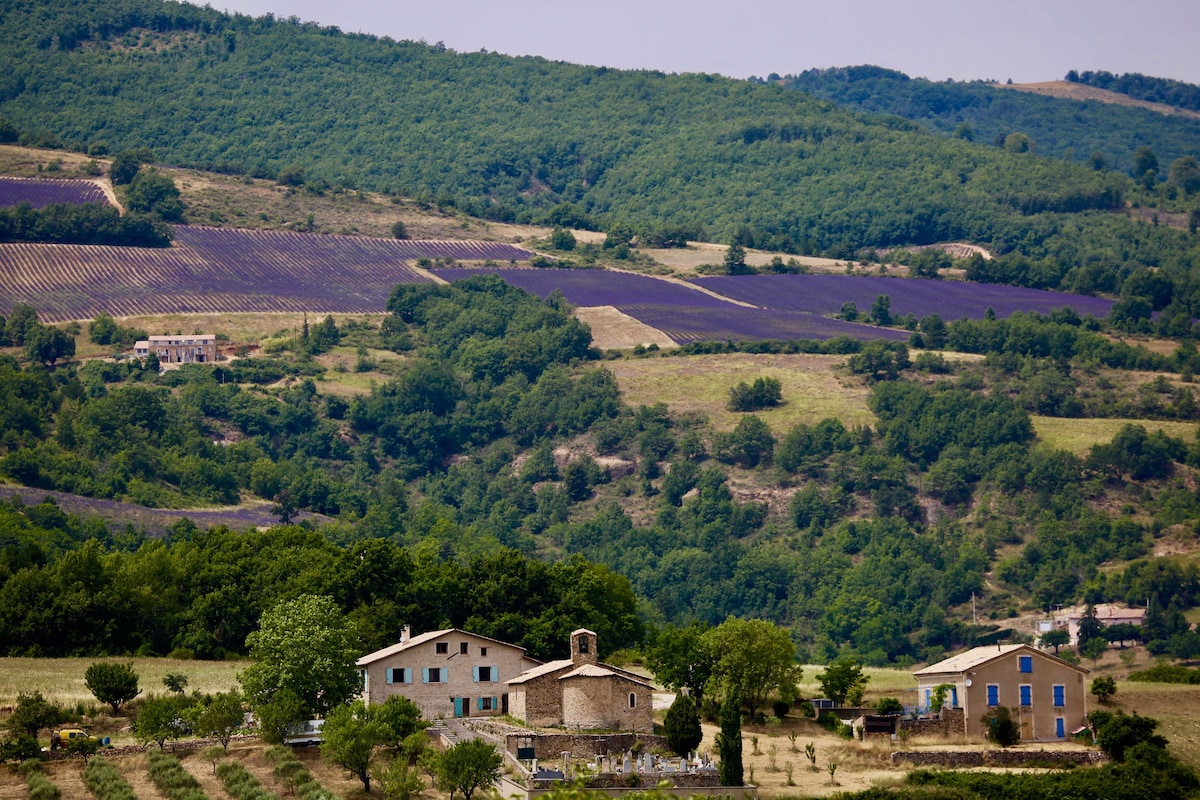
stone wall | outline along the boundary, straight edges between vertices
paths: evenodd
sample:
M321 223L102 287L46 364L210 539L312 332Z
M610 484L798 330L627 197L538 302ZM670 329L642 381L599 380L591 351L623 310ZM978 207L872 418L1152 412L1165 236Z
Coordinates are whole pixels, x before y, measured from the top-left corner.
M918 766L934 766L950 768L963 768L988 766L1003 767L1035 766L1049 763L1066 764L1094 764L1108 761L1107 756L1100 751L1082 750L1055 751L1007 750L987 750L983 751L904 751L891 753L892 765L905 762Z
M528 680L520 684L524 692L524 720L527 724L544 726L563 724L562 693L558 678L572 667L568 664L560 670Z
M930 719L902 720L900 724L901 730L907 730L913 735L939 735L945 737L965 735L965 709L944 708L938 718Z

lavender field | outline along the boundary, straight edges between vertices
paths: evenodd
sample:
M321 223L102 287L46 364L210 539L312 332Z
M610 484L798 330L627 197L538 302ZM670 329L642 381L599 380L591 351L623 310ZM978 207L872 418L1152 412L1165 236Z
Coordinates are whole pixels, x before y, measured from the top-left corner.
M107 194L96 184L85 180L59 180L26 178L0 177L0 207L15 206L26 202L33 208L38 209L53 204L84 204L89 203L108 204Z
M170 313L275 312L369 313L383 311L396 284L428 282L428 275L410 264L418 258L525 260L532 254L514 245L488 242L420 241L179 226L173 247L164 249L10 243L0 245L0 314L8 314L16 301L34 305L43 321L54 322L91 318L101 310L117 316Z
M817 314L777 309L751 308L721 299L683 284L642 275L601 270L472 268L468 269L438 269L433 272L444 280L454 281L477 274L495 274L514 286L544 298L558 288L571 304L582 306L612 306L645 324L661 330L676 342L814 339L821 340L843 336L861 340L880 339L905 340L909 333L825 318Z
M855 303L860 313L866 313L879 295L889 295L891 313L895 316L910 313L919 318L935 313L948 321L963 318L983 318L989 306L999 318L1017 312L1036 311L1042 313L1069 306L1081 315L1107 316L1114 301L1099 298L1025 288L963 282L860 276L816 275L748 275L696 278L694 282L722 295L761 307L818 314L834 314L847 302Z

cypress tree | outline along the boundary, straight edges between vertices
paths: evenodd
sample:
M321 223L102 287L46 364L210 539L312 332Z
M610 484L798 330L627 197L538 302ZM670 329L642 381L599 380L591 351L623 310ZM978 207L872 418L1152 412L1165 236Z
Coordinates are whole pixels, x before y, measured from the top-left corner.
M664 727L668 744L676 754L683 756L698 747L703 738L700 717L695 705L690 696L680 693L668 711L664 720Z
M719 758L719 775L722 786L743 786L743 773L741 723L741 707L740 698L731 690L726 697L719 714L720 731L717 738Z

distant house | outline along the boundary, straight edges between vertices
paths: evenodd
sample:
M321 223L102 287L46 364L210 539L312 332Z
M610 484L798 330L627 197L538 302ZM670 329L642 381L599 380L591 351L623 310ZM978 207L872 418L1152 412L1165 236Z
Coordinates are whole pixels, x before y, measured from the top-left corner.
M153 352L161 364L208 363L215 361L217 356L216 336L212 334L194 334L192 335L174 335L150 336L148 340L142 340L135 343L135 356L144 360Z
M928 711L937 686L944 684L950 685L945 706L963 709L965 735L983 738L985 730L982 718L989 710L998 706L1009 707L1019 722L1022 741L1049 741L1066 739L1070 732L1086 724L1087 698L1085 679L1087 670L1025 644L977 647L916 671L919 711Z
M1100 604L1093 607L1097 620L1103 627L1107 627L1118 624L1127 624L1137 627L1141 627L1147 610L1138 608L1127 608L1110 604ZM1072 645L1078 643L1080 623L1086 611L1069 614L1067 618L1067 627Z
M538 665L507 681L510 696L509 713L528 724L538 726L562 726L577 729L621 730L642 733L653 733L652 685L639 675L598 661L596 633L579 628L570 635L571 658Z
M368 704L384 702L391 695L405 696L419 707L426 718L445 717L493 716L509 712L509 696L505 690L505 681L542 662L527 656L523 648L456 628L434 631L411 637L407 626L398 643L360 658L356 663L363 683L363 698Z

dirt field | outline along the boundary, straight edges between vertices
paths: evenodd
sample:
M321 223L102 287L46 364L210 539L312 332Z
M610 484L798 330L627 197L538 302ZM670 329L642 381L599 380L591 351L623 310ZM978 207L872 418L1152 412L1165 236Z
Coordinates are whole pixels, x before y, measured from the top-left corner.
M661 331L645 324L611 306L576 307L575 316L590 327L592 332L593 345L601 349L629 349L639 345L648 346L655 343L661 349L675 348L677 344Z
M740 382L752 382L757 377L776 377L782 384L783 405L757 413L779 437L798 423L814 423L828 417L838 417L846 426L873 423L875 418L866 405L868 390L862 382L839 373L834 369L844 362L845 356L722 354L722 355L635 359L611 362L606 365L616 375L624 400L634 406L665 402L673 412L697 412L708 416L717 431L733 430L741 416L725 409L730 389Z
M1200 119L1200 113L1168 105L1135 99L1127 95L1082 84L1065 81L1050 81L1026 84L992 84L996 88L1009 89L1077 100L1094 100L1106 103L1147 109L1170 115L1180 115Z

